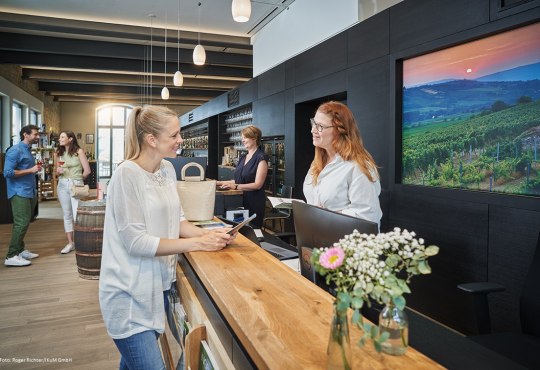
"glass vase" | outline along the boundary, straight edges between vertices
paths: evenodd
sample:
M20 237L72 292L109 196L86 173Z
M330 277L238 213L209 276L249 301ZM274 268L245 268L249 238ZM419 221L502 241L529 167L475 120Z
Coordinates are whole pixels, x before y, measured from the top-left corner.
M352 352L350 343L350 339L348 323L347 309L342 310L338 310L336 302L334 303L334 307L329 340L327 351L328 358L327 363L327 369L331 370L343 369L350 370L352 367Z
M394 304L390 303L384 307L379 316L379 326L380 334L387 332L389 335L388 339L381 343L382 351L383 352L390 355L402 355L406 352L408 344L408 333L409 325L406 313L395 306Z

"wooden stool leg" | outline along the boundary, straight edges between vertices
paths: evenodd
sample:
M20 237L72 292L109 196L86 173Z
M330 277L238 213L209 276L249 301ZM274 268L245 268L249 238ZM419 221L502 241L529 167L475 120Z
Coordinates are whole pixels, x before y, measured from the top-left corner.
M159 336L163 357L166 369L169 370L173 370L175 369L175 365L173 364L173 360L171 351L168 344L167 338L165 333L164 333Z

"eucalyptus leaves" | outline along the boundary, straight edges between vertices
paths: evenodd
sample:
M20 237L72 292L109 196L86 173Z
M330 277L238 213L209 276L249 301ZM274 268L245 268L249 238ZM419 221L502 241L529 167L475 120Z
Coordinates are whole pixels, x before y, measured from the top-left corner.
M370 304L370 299L382 304L392 303L403 311L406 302L403 294L411 292L408 285L412 276L431 273L431 269L426 259L439 253L438 246L425 246L423 238L416 239L416 233L395 228L391 232L374 235L362 234L355 230L352 234L346 236L331 247L313 250L312 262L317 272L325 278L327 283L335 288L337 295L337 303L338 309L353 308L352 323L356 325L363 330L364 334L359 344L363 345L367 338L373 339L376 349L380 352L381 344L388 338L384 332L381 336L378 328L363 320L360 310L364 304Z

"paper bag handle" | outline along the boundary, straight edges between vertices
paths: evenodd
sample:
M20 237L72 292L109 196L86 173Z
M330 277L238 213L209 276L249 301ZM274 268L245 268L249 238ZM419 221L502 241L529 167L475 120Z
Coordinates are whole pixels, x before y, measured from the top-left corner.
M203 167L199 164L195 162L190 162L182 168L181 173L181 181L203 181L205 180L205 176ZM198 168L200 172L200 176L199 177L193 176L186 177L185 174L186 170L190 167L196 167Z

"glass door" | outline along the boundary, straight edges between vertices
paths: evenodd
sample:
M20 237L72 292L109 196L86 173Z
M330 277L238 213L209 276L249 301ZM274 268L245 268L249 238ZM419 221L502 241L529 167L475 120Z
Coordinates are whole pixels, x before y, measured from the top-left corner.
M265 187L266 194L271 196L282 195L282 191L285 181L285 154L284 137L273 137L271 138L262 138L262 144L263 150L268 160L268 172Z

